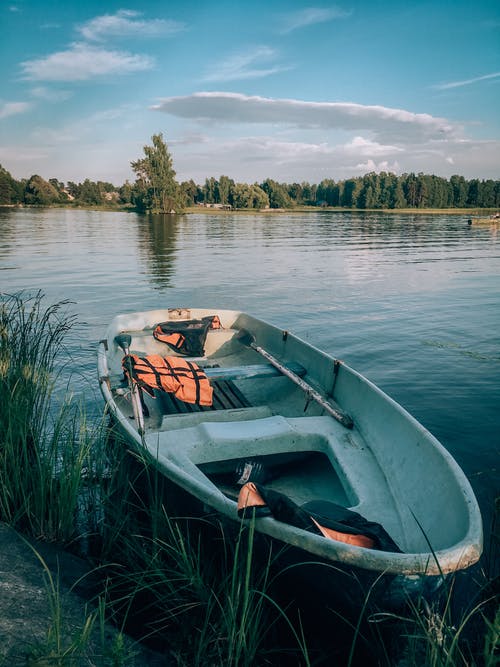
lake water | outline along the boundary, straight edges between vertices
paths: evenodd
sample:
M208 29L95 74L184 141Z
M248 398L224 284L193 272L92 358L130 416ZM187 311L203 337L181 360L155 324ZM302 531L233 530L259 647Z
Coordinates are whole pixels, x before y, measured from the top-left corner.
M0 209L0 291L42 290L50 303L69 298L79 321L66 341L72 361L67 371L73 391L84 399L91 411L103 409L95 384L96 346L112 316L120 312L179 306L203 306L244 310L291 331L356 368L403 405L439 439L464 469L479 499L487 530L495 496L500 495L500 236L496 228L468 226L465 217L363 213L199 214L180 216L139 216L133 213L62 210Z

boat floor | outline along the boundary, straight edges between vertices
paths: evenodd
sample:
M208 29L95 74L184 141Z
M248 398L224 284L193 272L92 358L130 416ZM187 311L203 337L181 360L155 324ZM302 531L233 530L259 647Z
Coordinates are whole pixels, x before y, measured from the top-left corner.
M252 456L252 461L261 463L267 477L263 477L266 487L292 498L299 505L312 500L321 499L348 506L348 499L344 489L338 477L332 467L326 455L320 452L307 451L277 455L270 455ZM236 459L218 463L204 464L198 466L207 476L227 497L236 500L242 486L238 483L238 465L242 459Z
M224 410L251 407L251 403L247 399L231 380L212 380L211 384L213 391L213 404L209 407L184 402L177 399L172 393L160 392L157 397L161 401L164 414L183 414L199 412L210 412L218 410Z

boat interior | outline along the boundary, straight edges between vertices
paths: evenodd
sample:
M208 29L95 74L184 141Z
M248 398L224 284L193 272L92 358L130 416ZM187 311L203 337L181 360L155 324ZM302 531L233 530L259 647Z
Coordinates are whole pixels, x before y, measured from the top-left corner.
M155 392L154 399L144 393L145 440L150 450L167 466L175 462L201 484L209 483L235 504L240 490L237 471L245 461L258 462L265 471L266 486L286 495L299 505L317 499L333 502L358 512L370 520L381 522L403 548L404 534L399 515L383 474L375 458L358 431L348 429L323 413L321 406L308 398L303 390L241 341L238 329L221 329L208 332L204 356L191 359L204 369L213 389L213 405L207 407L180 401L172 393ZM131 353L139 355L165 354L165 345L155 340L150 330L132 331ZM114 396L121 409L133 418L126 382L120 370L122 352L116 349L114 381ZM287 367L300 377L307 378L304 368L296 362L286 361Z

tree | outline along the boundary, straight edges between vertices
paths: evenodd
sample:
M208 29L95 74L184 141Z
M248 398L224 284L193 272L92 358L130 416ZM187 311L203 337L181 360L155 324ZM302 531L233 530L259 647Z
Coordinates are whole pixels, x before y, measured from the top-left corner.
M228 204L230 195L231 189L234 185L234 181L225 175L221 175L217 184L218 197L219 203L224 205Z
M359 189L359 180L352 178L345 181L344 186L341 202L341 205L345 207L355 207L356 205L357 197Z
M26 184L25 195L25 200L26 204L44 206L59 202L60 198L59 192L48 182L38 175L33 175Z
M325 179L317 186L316 196L317 202L331 206L340 206L341 188L333 179Z
M132 200L133 187L127 179L124 184L118 189L119 195L119 200L121 204L126 205L131 204Z
M269 204L270 208L291 208L292 203L285 186L273 180L268 178L259 186L267 195L269 199Z
M152 146L144 146L145 157L130 163L137 176L134 192L134 201L139 210L147 210L160 213L171 213L182 209L180 188L175 178L176 173L173 168L171 156L161 133L152 136Z
M202 197L201 189L196 184L191 178L189 181L185 181L180 184L180 188L184 202L184 206L194 206L197 201L201 201Z
M101 190L98 184L86 178L82 184L79 184L78 199L79 202L86 205L101 205L103 201Z
M269 198L265 191L257 184L250 185L242 183L236 183L233 189L232 198L234 207L239 209L252 208L258 209L269 207Z
M211 177L206 179L203 189L204 202L214 204L212 203L217 203L217 198L216 200L217 194L216 189L217 183L214 177Z
M299 205L303 203L303 190L302 185L297 183L292 183L294 184L288 185L288 195L295 204Z
M468 187L464 177L457 175L452 175L450 178L450 184L452 189L452 193L453 201L452 206L460 208L465 207L466 204Z
M414 173L408 174L403 174L402 179L403 192L408 206L412 208L416 206L417 200L417 182L416 177Z
M400 208L404 208L407 206L402 185L401 180L395 176L390 187L389 202L389 208L394 209Z
M466 202L467 206L474 206L474 207L479 205L479 192L480 184L479 179L473 179L468 182L468 191L467 198Z
M0 204L11 204L13 199L13 189L12 178L9 172L8 172L0 166Z

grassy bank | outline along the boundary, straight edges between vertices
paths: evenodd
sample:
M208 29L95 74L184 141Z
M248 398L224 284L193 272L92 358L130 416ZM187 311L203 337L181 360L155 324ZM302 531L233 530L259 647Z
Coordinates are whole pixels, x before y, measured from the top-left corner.
M353 614L331 606L330 602L299 595L294 586L295 578L280 570L274 549L262 548L251 521L237 526L235 535L223 530L216 516L194 517L187 497L168 488L149 462L131 454L114 430L88 424L79 408L68 401L55 410L53 392L65 335L74 323L65 303L44 307L42 294L30 298L19 294L0 300L0 414L3 427L0 437L0 519L25 534L72 548L84 545L98 582L81 627L66 631L57 577L46 573L49 614L46 640L32 649L28 665L133 665L133 652L123 630L165 654L165 663L186 666L315 665L384 665L393 667L498 666L500 615L494 584L498 574L500 543L498 515L492 528L491 551L484 560L483 570L456 577L443 588L442 596L431 605L419 599L398 613L372 607L368 590L365 605ZM120 628L115 644L107 646L104 634L98 656L90 650L91 631L101 629L106 620ZM474 593L464 602L461 595L465 584ZM478 580L470 587L472 575Z

